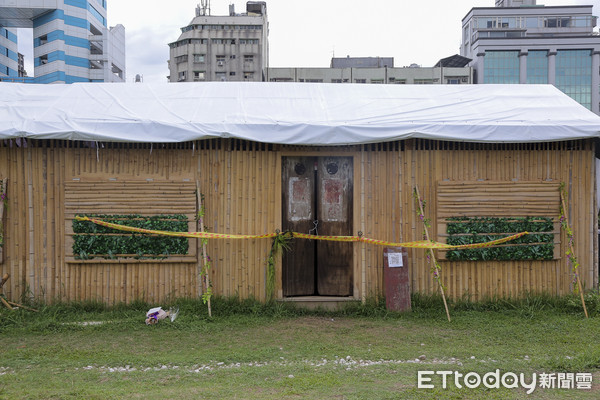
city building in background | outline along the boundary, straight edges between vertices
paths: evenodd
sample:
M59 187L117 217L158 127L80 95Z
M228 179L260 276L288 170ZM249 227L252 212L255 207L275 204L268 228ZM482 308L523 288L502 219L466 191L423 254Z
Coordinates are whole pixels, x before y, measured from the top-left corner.
M330 64L331 68L373 68L394 67L394 61L393 57L352 57L348 56L339 58L333 57Z
M16 29L11 29L3 27L3 22L0 18L0 78L5 77L17 78L19 75L19 65L18 42Z
M0 80L5 81L32 83L114 82L125 82L125 28L121 25L109 28L107 24L106 11L107 0L0 0ZM20 70L17 49L16 28L33 28L34 77L26 77L24 67Z
M268 65L269 50L268 41L268 23L266 2L260 1L247 1L245 13L236 13L233 5L229 5L229 16L210 16L210 0L203 0L196 10L196 17L186 26L181 29L182 33L176 42L170 43L169 74L169 82L237 81L263 81L265 69Z
M593 31L598 19L592 15L592 5L574 6L558 6L548 7L537 5L535 0L496 0L496 7L484 8L472 8L462 21L462 32L461 55L473 59L470 65L474 68L475 84L552 84L575 100L595 113L600 115L600 36Z
M473 75L472 68L468 66L470 59L456 55L441 60L433 67L422 67L416 64L399 68L393 67L394 63L393 58L368 57L357 57L333 58L331 62L331 68L267 68L265 81L274 82L340 83L377 84L469 84L473 83Z

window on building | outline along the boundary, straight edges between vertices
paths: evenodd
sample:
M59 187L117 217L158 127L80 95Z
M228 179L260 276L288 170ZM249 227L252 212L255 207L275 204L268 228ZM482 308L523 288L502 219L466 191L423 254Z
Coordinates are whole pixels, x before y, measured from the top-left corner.
M519 51L486 51L484 59L484 83L489 84L519 84L519 74L520 70L519 65Z
M371 84L383 84L384 82L384 80L382 79L372 79L370 80Z
M252 55L244 55L244 62L248 63L252 63L254 60L254 56Z
M48 41L48 37L47 35L43 35L39 37L40 45L43 45L47 43Z
M447 78L446 83L449 84L460 84L461 82L460 78Z
M331 83L342 83L342 79L331 79Z
M205 79L205 71L194 71L194 81L204 81Z
M414 79L414 84L433 84L433 79Z
M559 21L558 18L554 17L546 17L544 20L544 27L549 28L554 28L559 26L558 21Z
M250 72L246 71L248 72L244 72L244 80L253 80L254 78L254 72Z
M240 39L239 42L241 44L249 44L247 45L257 44L259 43L258 39Z
M533 51L529 51L527 57L527 84L548 84L548 51L544 50L535 50Z
M576 17L572 17L572 22L573 26L578 27L592 27L592 17L590 16L580 16Z
M176 64L183 63L188 61L188 55L181 55L183 56L179 56L175 57L175 62Z
M43 65L48 63L48 54L45 54L40 56L40 64Z
M363 84L366 83L366 79L355 79L355 83Z
M558 50L556 57L556 87L587 108L591 110L592 76L592 56L590 50Z
M204 63L205 61L205 54L195 54L194 53L193 58L194 63Z
M224 72L216 72L215 75L216 80L219 81L226 81L226 73Z
M526 17L526 28L538 28L539 26L539 18L537 17Z
M234 71L232 71L228 74L231 76L235 76L236 74L236 72Z
M180 71L178 74L178 82L185 81L186 79L186 71Z

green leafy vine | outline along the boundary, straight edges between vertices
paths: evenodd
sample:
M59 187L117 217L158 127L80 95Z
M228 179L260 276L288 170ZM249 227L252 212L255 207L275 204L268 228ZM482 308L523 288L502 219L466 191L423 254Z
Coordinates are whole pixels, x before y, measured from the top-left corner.
M275 285L275 261L282 252L290 249L290 241L292 237L290 231L283 234L279 234L273 238L273 242L267 259L267 271L266 294L266 299L268 303L274 299Z

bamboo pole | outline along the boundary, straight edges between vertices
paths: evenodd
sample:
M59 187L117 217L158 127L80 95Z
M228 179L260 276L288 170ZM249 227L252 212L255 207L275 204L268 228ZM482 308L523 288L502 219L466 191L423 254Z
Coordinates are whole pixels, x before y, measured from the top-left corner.
M204 268L204 276L205 290L208 291L210 287L209 275L207 267L208 259L206 248L206 242L204 239L200 239L202 251L202 260ZM198 205L199 215L199 223L201 232L205 231L203 222L204 216L202 212L202 195L201 195L198 182L196 182L196 190ZM208 313L209 317L212 317L211 304L211 299L209 295L207 299ZM202 276L199 278L202 279Z
M4 199L0 198L0 237L4 238L3 224L4 206ZM4 194L5 197L6 195L7 184L8 178L5 178L1 181L0 192L0 193ZM0 242L0 263L4 262L3 261L3 249L4 247L3 240L1 244Z
M581 299L584 311L585 317L589 318L587 310L583 293L583 289L577 268L577 265L575 268L575 274ZM560 189L561 202L563 211L563 215L565 219L566 225L567 230L570 230L570 227L564 195L564 190ZM569 240L569 243L571 254L576 259L572 240Z
M439 286L443 299L445 309L448 321L451 322L451 319L445 295L443 286L439 278L439 271L437 265L438 265L433 250L430 250L431 257L431 261L433 262L435 270L438 274L438 279L437 279ZM416 192L420 215L424 215L424 211L422 202L419 190L417 185L415 185L415 192ZM424 229L427 241L431 242L430 236L428 230L427 224L424 223Z

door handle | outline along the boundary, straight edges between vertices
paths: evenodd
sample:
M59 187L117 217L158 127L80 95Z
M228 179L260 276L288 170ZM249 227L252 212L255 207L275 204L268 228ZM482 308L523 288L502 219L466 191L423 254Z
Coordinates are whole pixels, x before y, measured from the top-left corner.
M314 235L318 235L318 225L319 221L318 220L314 220L313 222L314 226L312 229L310 229L308 233L311 234L312 234L313 230L315 232Z

